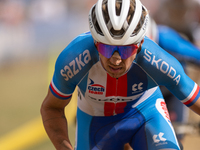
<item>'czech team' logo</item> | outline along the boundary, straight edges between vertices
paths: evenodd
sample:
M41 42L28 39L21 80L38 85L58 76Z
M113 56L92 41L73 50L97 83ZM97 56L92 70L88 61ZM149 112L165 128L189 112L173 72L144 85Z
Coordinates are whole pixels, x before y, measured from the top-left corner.
M90 79L90 84L88 86L89 93L101 95L103 95L104 90L105 92L105 87L99 84L94 84L94 81Z

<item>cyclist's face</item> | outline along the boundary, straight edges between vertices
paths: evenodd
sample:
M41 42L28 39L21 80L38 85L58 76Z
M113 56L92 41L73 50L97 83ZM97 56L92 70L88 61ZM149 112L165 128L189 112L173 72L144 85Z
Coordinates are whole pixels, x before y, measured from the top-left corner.
M141 47L144 41L144 38L139 44L135 45L134 44L125 46L117 46L107 45L100 43L101 44L96 44L97 49L99 52L99 54L102 65L111 77L116 78L118 78L128 71L129 68L131 67L132 63L136 56L138 50L142 48Z
M119 78L121 76L130 68L132 63L136 56L136 54L135 54L131 56L126 59L122 59L118 52L114 52L114 53L110 58L106 58L106 57L99 53L99 54L101 61L102 65L111 77L115 78Z

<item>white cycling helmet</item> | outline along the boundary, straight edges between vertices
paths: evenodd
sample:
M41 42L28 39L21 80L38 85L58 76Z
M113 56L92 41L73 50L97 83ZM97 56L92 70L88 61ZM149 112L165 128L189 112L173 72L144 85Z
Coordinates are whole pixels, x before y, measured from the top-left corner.
M140 42L144 37L147 29L147 27L149 16L147 10L141 3L139 0L98 0L98 1L91 9L89 13L89 24L91 33L95 41L110 45L125 45L136 44Z

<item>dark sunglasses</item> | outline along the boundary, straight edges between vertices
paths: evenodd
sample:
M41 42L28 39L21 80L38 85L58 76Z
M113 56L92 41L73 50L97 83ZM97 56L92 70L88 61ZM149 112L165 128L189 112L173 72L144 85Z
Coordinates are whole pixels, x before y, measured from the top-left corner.
M126 59L131 56L135 54L136 53L139 46L138 46L139 44L136 45L134 44L122 46L111 45L107 45L99 42L96 42L95 44L99 53L100 53L107 58L110 58L116 50L118 52L122 59Z

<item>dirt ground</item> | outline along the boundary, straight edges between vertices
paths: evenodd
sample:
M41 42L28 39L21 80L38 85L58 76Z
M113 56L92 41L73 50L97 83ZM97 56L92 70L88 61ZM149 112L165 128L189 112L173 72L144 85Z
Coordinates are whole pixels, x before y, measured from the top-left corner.
M0 127L0 137L1 137L19 127L28 121L40 115L39 111L41 103L44 98L46 94L49 82L48 68L49 64L47 59L35 59L30 61L25 60L8 64L0 68L0 84L1 82L0 91L0 111L1 109L0 118L1 122ZM183 142L184 150L200 150L200 134L187 134ZM49 139L46 140L26 148L25 150L53 150L54 148ZM190 121L195 122L200 121L200 117L194 114L195 113L190 113ZM74 139L74 127L71 131L71 138Z
M200 136L197 136L187 135L184 140L183 143L184 150L200 150Z

